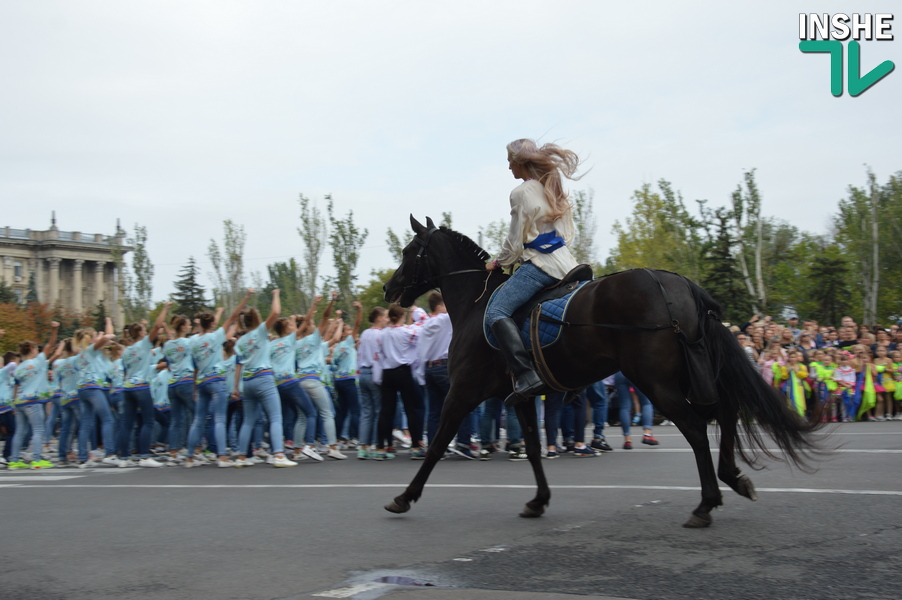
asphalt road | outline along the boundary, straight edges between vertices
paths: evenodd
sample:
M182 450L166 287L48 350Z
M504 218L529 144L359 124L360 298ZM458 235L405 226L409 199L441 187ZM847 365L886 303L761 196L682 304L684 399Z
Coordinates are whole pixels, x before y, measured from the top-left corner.
M3 600L157 599L294 600L318 598L472 600L561 600L572 597L651 599L901 599L902 588L902 422L844 424L837 427L829 443L840 447L811 476L772 462L763 472L747 470L757 487L760 499L753 503L728 490L710 528L699 531L680 527L699 500L697 475L689 446L674 428L657 428L660 447L620 451L618 435L608 435L617 451L597 458L564 457L544 461L554 496L542 519L520 519L517 514L534 492L530 465L499 459L486 462L448 459L438 465L421 501L407 515L391 515L381 507L402 490L420 464L401 455L394 461L303 462L291 470L259 466L247 469L99 469L88 472L60 468L41 472L0 472L0 502L3 506L0 595Z

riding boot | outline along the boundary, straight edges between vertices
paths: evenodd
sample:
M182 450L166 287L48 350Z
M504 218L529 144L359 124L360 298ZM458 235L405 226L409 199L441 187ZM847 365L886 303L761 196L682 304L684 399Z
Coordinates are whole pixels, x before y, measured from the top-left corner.
M515 379L514 392L506 398L504 404L510 406L536 396L546 387L533 368L529 355L522 340L519 329L511 318L502 318L491 325L491 330L498 343L500 350L513 374Z

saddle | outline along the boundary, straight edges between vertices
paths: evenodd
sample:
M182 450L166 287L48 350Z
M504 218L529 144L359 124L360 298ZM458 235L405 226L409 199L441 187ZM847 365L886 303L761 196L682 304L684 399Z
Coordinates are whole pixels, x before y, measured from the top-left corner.
M527 302L513 313L512 318L520 330L527 349L531 348L534 342L539 343L545 348L557 341L560 326L553 326L544 332L546 334L537 341L530 338L530 318L535 308L545 303L551 303L552 301L566 299L549 308L554 309L554 317L560 317L566 309L566 304L570 301L567 297L583 285L593 279L592 266L582 263L570 271L556 284L540 291ZM492 348L499 349L497 342L492 334L488 324L484 322L484 332L487 341Z

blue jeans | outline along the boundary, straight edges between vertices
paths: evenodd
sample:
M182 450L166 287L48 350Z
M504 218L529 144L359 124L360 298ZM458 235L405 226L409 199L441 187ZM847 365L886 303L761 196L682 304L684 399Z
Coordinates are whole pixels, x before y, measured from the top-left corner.
M178 450L186 447L186 442L189 429L194 419L194 384L189 382L173 386L168 388L168 394L170 402L170 421L168 437L168 446L170 450Z
M297 381L281 385L277 388L281 401L290 406L298 408L300 412L296 411L297 419L297 436L292 435L292 439L296 439L297 442L303 441L306 445L314 445L316 428L306 425L311 423L316 424L317 411L310 397ZM305 415L303 428L301 421L301 414Z
M483 412L480 421L480 439L484 447L492 442L498 441L498 426L500 422L502 409L506 410L505 423L508 444L515 445L522 443L522 431L519 419L514 408L503 407L503 399L493 397L486 400L483 404Z
M32 433L30 446L32 455L32 461L40 461L45 424L44 403L23 406L15 407L16 417L16 427L11 454L11 462L19 462L24 439L30 428Z
M373 382L372 367L361 367L359 374L359 402L360 406L359 439L360 444L369 446L376 444L378 433L378 424L381 407L381 387Z
M68 453L71 448L71 443L72 433L79 428L81 416L81 403L78 401L73 401L64 406L61 406L61 427L59 436L58 451L59 459L66 460ZM82 452L81 445L87 442L79 436L78 442L80 455ZM86 447L84 451L86 454Z
M120 419L119 456L126 459L130 454L130 444L137 411L140 408L142 419L137 444L137 453L142 459L151 457L150 446L155 421L153 400L150 390L146 388L136 390L128 389L123 392L122 412Z
M336 444L336 429L331 397L325 386L319 379L313 378L307 378L300 381L303 389L310 397L319 413L319 416L322 420L327 444L331 446ZM307 420L307 429L316 429L316 422L313 420ZM309 432L305 437L309 436Z
M599 381L589 386L586 391L588 400L592 408L593 427L593 437L596 439L604 439L604 425L607 419L609 402L605 384Z
M547 274L530 262L526 262L518 269L514 273L502 287L491 297L486 310L485 318L487 323L492 324L503 318L510 318L514 312L541 290L558 282L559 280Z
M224 456L226 447L226 419L228 400L224 381L213 381L197 388L197 399L194 412L194 419L187 439L187 457L194 457L195 449L200 443L208 413L212 413L214 437L218 454Z
M447 363L434 366L426 366L425 371L425 377L428 400L427 437L430 444L438 430L443 405L450 387L450 382L448 374ZM472 413L465 416L457 433L457 445L469 447L473 429L473 420Z
M49 445L53 436L57 420L60 416L60 404L61 398L58 396L53 398L49 404L51 407L49 412L46 417L45 424L45 431L43 443Z
M582 392L571 404L562 404L560 425L564 442L568 445L574 442L583 443L585 439L586 413L586 394Z
M621 425L624 437L630 435L630 431L632 408L632 400L629 388L632 387L635 391L640 403L641 419L641 425L643 429L651 430L653 422L653 408L649 399L619 371L615 376L615 388L618 400Z
M271 449L274 454L284 452L284 446L281 409L279 396L272 375L264 375L244 381L244 396L243 403L244 419L239 433L238 452L242 453L247 451L250 442L252 431L260 413L261 409L265 412L269 421L270 441Z
M560 427L562 408L563 410L563 399L565 395L562 391L557 393L549 394L545 396L544 407L544 423L546 435L546 442L548 446L553 445L557 447L558 433Z
M334 381L338 408L336 416L336 426L338 437L344 440L357 439L359 435L359 427L360 409L357 383L356 379L343 379Z
M79 461L83 462L87 460L88 441L94 429L95 418L100 418L105 451L107 456L113 456L116 452L116 434L117 424L111 409L107 390L96 388L79 390L78 394L82 407L82 416L79 429Z
M3 454L3 458L9 460L12 447L12 441L15 436L15 432L16 428L15 423L16 420L13 412L10 411L0 414L0 424L6 429L7 435L4 445Z

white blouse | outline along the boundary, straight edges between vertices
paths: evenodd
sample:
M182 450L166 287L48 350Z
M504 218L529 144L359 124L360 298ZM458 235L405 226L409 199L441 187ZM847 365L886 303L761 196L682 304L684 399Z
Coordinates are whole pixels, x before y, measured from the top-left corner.
M573 240L575 229L571 210L551 224L545 220L551 212L551 207L546 199L543 186L539 181L530 179L524 182L512 191L510 196L511 214L510 230L497 259L503 267L508 268L518 262L530 261L548 275L561 279L578 264L570 251L569 246ZM535 249L524 248L524 244L533 241L538 235L554 231L564 240L566 245L549 254L543 253Z

